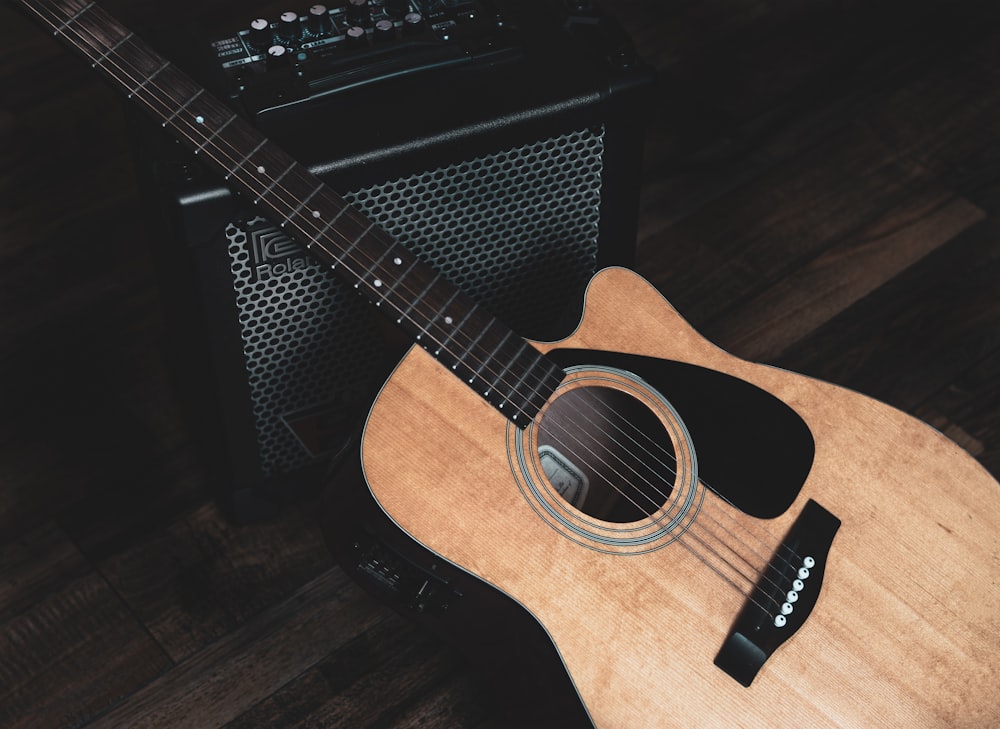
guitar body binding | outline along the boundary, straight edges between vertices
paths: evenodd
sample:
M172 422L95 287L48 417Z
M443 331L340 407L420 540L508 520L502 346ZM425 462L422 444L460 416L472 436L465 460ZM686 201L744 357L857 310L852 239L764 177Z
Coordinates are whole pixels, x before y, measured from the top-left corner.
M358 523L418 575L407 583L415 596L426 582L448 607L414 608L414 596L395 595L388 602L461 647L510 689L501 703L537 707L538 726L595 726L601 729L686 726L989 726L1000 712L996 697L962 675L1000 675L999 646L981 637L1000 634L998 590L976 579L1000 550L1000 501L995 480L955 444L908 415L846 389L733 357L701 338L645 281L623 269L608 269L594 277L579 329L561 343L534 345L572 377L620 380L608 389L643 403L656 443L682 457L689 441L698 487L672 533L677 539L632 552L613 540L581 545L578 531L541 511L537 499L548 499L572 523L623 531L650 526L643 518L589 509L574 500L596 488L586 463L529 431L569 400L561 385L527 428L513 426L422 349L412 349L382 390L368 418L351 475L333 480L324 514L326 538L347 568L365 582L352 537ZM759 532L764 570L737 591L717 576L711 559L693 549L695 532L714 520L727 523L726 533ZM748 598L760 585L793 581L804 564L777 560L783 540L814 565L786 626L778 626ZM561 505L553 493L533 495L525 473L538 483L560 482L571 496ZM663 489L665 505L690 475ZM564 465L545 470L542 457ZM670 435L674 418L686 431Z

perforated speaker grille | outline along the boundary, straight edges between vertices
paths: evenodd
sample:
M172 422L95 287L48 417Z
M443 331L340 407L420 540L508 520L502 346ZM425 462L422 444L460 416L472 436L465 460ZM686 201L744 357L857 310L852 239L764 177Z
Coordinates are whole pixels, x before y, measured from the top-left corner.
M535 339L550 339L565 333L552 329L552 313L563 311L565 302L579 300L596 266L605 130L583 130L358 190L345 196L361 211L517 331ZM270 476L304 466L337 446L345 420L355 413L374 386L374 364L380 360L381 339L373 330L371 309L352 290L306 256L281 231L260 218L229 223L226 232L263 475Z

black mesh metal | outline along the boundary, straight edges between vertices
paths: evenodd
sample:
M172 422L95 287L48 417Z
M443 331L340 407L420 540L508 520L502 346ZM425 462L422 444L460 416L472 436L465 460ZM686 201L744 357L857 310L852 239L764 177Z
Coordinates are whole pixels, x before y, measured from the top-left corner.
M371 219L516 330L535 339L550 339L563 333L552 328L551 312L563 310L564 302L580 298L596 266L603 157L603 129L578 131L352 192L344 196ZM289 425L300 413L348 405L353 394L366 389L382 342L372 328L367 307L352 289L310 260L279 230L262 219L230 223L226 230L263 474L268 476L308 464L319 454L311 453Z

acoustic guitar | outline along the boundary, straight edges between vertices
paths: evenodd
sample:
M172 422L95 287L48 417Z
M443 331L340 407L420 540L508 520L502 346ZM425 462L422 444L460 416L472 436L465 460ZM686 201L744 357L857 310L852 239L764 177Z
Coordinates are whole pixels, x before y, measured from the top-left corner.
M549 726L580 724L606 729L666 727L994 727L1000 725L1000 487L975 460L942 435L904 413L843 388L730 356L699 336L648 283L625 269L604 270L593 277L579 326L564 342L540 343L521 339L382 232L292 159L88 0L27 0L21 4L94 65L265 214L352 284L413 337L415 344L383 387L366 420L358 453L331 487L325 518L330 545L349 563L363 546L340 537L360 521L375 537L428 576L415 593L438 627L448 627L452 609L462 642L479 630L481 641L510 649L512 671L534 676L535 665L518 656L538 656L558 674L542 691L559 695Z

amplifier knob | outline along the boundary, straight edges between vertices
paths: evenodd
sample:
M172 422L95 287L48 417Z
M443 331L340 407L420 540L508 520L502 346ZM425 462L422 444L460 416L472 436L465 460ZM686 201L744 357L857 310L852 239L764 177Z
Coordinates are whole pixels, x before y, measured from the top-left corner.
M321 35L329 32L332 28L329 14L326 5L317 4L310 7L309 10L307 23L309 32L315 35Z
M395 27L392 21L387 19L381 19L375 23L374 38L377 41L386 41L393 40Z
M349 22L353 25L364 25L369 23L371 19L371 11L368 0L348 0L347 9L347 17Z
M405 15L403 21L403 33L412 33L419 32L423 26L423 16L417 12L410 12Z
M273 37L268 20L261 18L253 20L250 24L248 38L251 45L262 50L267 48L273 43Z
M266 61L269 69L278 69L288 67L290 62L291 53L284 45L273 45L268 48Z
M291 11L282 13L279 19L278 33L281 38L290 41L295 41L300 39L301 35L301 25L299 17L297 13Z
M365 28L355 25L347 29L345 36L349 45L355 47L364 44L366 40L366 33Z

